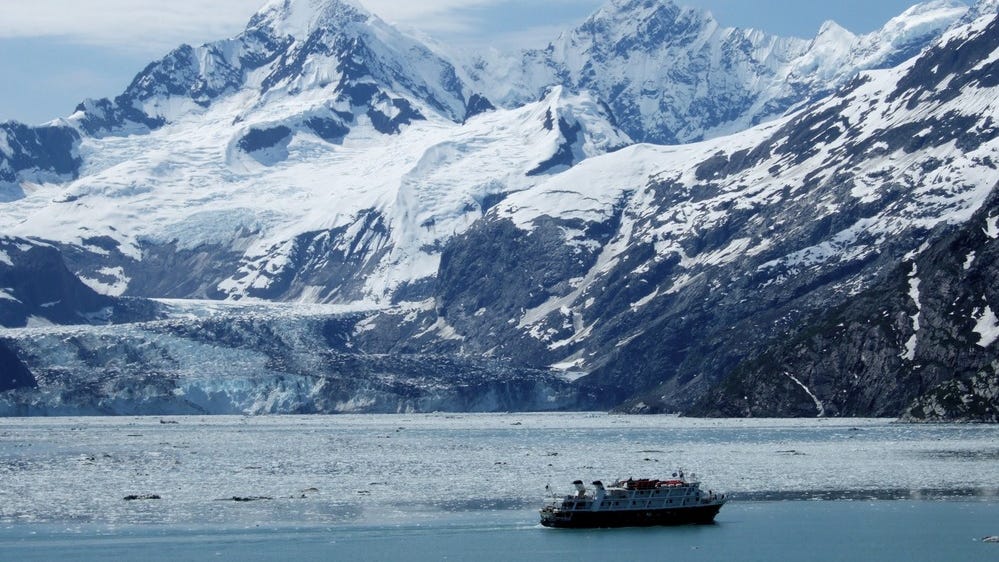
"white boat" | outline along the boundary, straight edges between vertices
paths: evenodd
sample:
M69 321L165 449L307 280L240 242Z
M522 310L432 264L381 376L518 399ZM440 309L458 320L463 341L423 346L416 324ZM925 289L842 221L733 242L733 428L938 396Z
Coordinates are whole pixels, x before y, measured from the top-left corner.
M587 489L579 479L574 482L575 492L563 497L554 497L540 510L541 524L547 527L582 528L698 524L707 524L712 522L726 500L724 494L716 494L713 490L703 491L694 474L688 480L682 471L677 471L670 480L634 479L620 480L605 487L601 481L592 482L593 489Z

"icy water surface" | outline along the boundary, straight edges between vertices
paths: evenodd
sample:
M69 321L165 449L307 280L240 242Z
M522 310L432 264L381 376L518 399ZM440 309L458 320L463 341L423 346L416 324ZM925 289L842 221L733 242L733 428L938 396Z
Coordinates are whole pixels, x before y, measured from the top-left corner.
M683 559L773 559L780 551L816 559L857 559L867 547L889 548L882 559L999 559L999 546L978 540L999 531L999 427L984 425L901 425L882 420L719 420L575 414L440 415L0 419L0 559L50 559L66 555L155 559L267 559L294 556L322 559L466 559L463 553L477 552L475 558L508 559L523 551L605 559L615 549L626 548L634 558L657 559L665 546L685 552ZM562 531L539 528L536 511L548 485L566 491L573 480L664 476L679 467L698 474L706 487L732 496L714 526L610 531Z

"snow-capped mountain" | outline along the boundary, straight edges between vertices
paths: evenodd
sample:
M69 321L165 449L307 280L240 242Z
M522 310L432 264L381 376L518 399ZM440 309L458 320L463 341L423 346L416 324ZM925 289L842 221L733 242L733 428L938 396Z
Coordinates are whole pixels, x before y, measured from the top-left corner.
M410 286L417 297L428 292L415 286L433 278L443 243L479 218L493 204L510 192L526 189L578 161L631 142L607 121L599 105L585 96L565 97L557 87L542 101L514 110L477 116L462 124L431 114L396 134L386 135L373 126L359 125L343 143L333 143L303 128L277 127L286 135L280 144L247 152L244 128L229 126L242 106L229 100L140 136L89 138L80 146L87 163L83 177L67 186L50 186L11 204L4 221L7 231L25 236L55 238L80 250L66 256L88 284L113 294L177 297L253 297L331 302L386 301Z
M588 374L578 381L632 401L633 410L687 410L691 401L774 341L796 334L817 316L865 292L953 228L970 221L997 186L996 64L999 23L993 14L951 30L927 53L895 69L866 73L830 97L781 121L728 137L681 147L636 146L586 161L531 190L511 195L444 250L433 312L424 322L441 322L461 338L463 350L545 363ZM995 356L994 342L970 334L995 296L986 291L975 307L961 308L962 351L947 373L973 370ZM869 378L891 382L921 363L908 349L926 336L913 325L892 340L896 363L857 366ZM891 384L894 393L877 394L875 385L847 396L871 400L837 410L887 414L928 387ZM947 349L956 342L927 345ZM821 396L825 387L809 390Z
M20 373L0 408L4 413L374 411L593 408L620 404L632 411L730 411L739 404L721 385L760 379L754 363L854 299L897 286L889 281L969 224L995 231L989 197L999 182L996 63L999 51L995 0L968 9L941 1L916 6L870 37L855 37L831 24L811 43L721 28L707 15L663 1L614 1L553 47L485 79L494 62L463 70L346 0L291 0L269 3L238 37L196 48L183 47L145 69L121 97L84 103L73 116L50 126L69 144L68 153L28 142L30 127L0 145L9 186L0 233L54 249L87 286L107 296L227 299L230 304L174 303L148 305L167 318L117 326L14 329L0 333L0 360ZM884 338L884 353L898 358L840 373L856 391L839 401L816 364L791 363L783 386L761 385L759 401L774 414L801 413L801 396L829 405L829 414L889 414L946 377L937 368L917 386L894 383L930 356L956 357L955 374L972 372L995 358L995 344L969 334L989 331L995 295L986 291L955 310L958 340L933 338L918 320ZM667 85L687 120L680 129L657 104L627 106L639 67L652 69L649 99L662 99ZM629 134L683 130L708 141L678 146L636 145ZM724 138L717 133L764 119L833 89L834 93L772 121ZM765 392L790 385L796 400L784 403ZM891 65L925 46L929 48L895 67L856 74L855 69ZM672 72L654 68L656 60L681 61ZM967 247L979 265L986 268L988 252ZM713 109L696 100L698 88L711 92ZM743 87L749 99L725 97Z
M196 49L182 47L146 69L115 102L87 102L66 122L88 133L78 148L84 163L80 179L68 185L50 185L12 204L4 224L13 233L59 240L81 250L67 254L73 268L91 285L109 293L167 297L254 297L331 302L390 300L399 291L425 297L444 241L463 230L506 193L527 188L582 159L631 143L613 127L601 105L585 94L568 96L557 85L538 102L497 114L473 115L485 106L472 95L468 106L451 65L350 2L273 2L254 17L243 35Z
M184 45L142 71L116 100L85 101L68 121L90 134L113 133L132 127L157 128L225 99L238 98L239 109L233 117L245 127L247 136L256 130L266 132L243 139L249 151L275 137L283 142L284 138L261 127L294 126L308 130L330 142L337 142L361 119L383 132L397 132L400 126L421 118L429 109L458 122L467 115L465 94L452 65L418 42L401 33L350 0L273 0L258 12L239 36L194 48Z
M612 0L578 27L559 36L544 49L527 51L519 59L506 55L479 55L464 66L472 81L495 102L513 106L537 97L539 91L557 82L571 89L590 92L607 103L621 128L638 141L672 144L690 142L736 132L779 116L791 107L829 93L863 70L892 67L915 55L967 11L967 5L953 0L936 0L914 6L874 33L858 36L830 21L825 23L813 40L779 37L756 30L723 27L707 11L682 6L670 0Z

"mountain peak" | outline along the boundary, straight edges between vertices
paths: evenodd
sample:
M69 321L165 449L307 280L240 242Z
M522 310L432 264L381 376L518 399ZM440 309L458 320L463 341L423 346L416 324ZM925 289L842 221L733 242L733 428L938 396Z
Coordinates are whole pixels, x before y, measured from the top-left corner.
M918 36L933 33L938 33L943 29L948 27L961 18L970 9L966 4L953 0L932 0L912 6L901 14L889 20L877 34L895 41L905 41Z
M265 27L273 29L277 34L299 38L305 38L318 29L326 29L367 22L374 16L354 0L272 0L251 18L248 28L258 28Z
M595 53L625 52L635 50L648 53L659 52L672 46L694 44L701 38L709 35L719 28L709 11L681 6L671 0L612 0L571 32L570 41Z
M832 20L827 20L822 24L816 37L814 43L842 42L851 43L856 40L856 35L836 22Z
M980 0L971 7L965 17L970 20L973 20L988 15L995 17L999 11L999 0Z

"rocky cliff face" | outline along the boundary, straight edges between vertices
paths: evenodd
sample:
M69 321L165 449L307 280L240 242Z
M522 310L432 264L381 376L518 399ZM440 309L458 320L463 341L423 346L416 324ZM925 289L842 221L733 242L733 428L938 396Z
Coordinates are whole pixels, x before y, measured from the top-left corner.
M36 387L37 384L32 374L19 358L15 350L10 347L6 341L0 339L0 393L20 389Z
M999 234L992 226L999 214L999 188L968 223L959 228L930 235L922 248L871 288L830 311L823 312L760 355L738 366L733 374L713 389L695 412L713 415L868 415L893 416L905 410L912 419L969 419L995 411L995 395L988 392L991 368L996 359L999 324L993 312L999 298L994 281L999 272ZM969 390L967 404L954 398L961 387Z
M0 237L0 327L21 327L31 325L64 324L91 324L134 321L154 317L156 306L145 301L117 299L97 293L69 271L58 249L50 245L20 238Z
M26 182L39 182L48 181L63 182L77 178L82 161L77 152L80 136L76 130L69 127L56 125L37 127L31 127L15 122L0 123L0 204L20 199L24 196L22 184Z
M902 421L917 422L946 422L953 421L998 423L999 419L999 364L993 363L990 368L969 378L952 379L932 389L921 396L908 406L901 417Z

